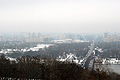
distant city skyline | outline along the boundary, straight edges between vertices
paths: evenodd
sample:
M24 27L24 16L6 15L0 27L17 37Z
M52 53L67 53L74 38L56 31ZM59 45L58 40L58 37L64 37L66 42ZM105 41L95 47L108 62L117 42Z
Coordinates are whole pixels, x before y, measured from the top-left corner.
M49 32L56 33L54 32L61 33L91 33L110 32L119 32L120 28L120 0L0 0L0 32Z

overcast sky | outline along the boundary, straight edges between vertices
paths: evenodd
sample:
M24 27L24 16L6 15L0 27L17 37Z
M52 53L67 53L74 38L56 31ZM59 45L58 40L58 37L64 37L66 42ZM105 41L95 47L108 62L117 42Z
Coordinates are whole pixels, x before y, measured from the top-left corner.
M119 32L120 28L120 0L0 0L0 32L43 32L64 32L83 33L87 33L106 32Z

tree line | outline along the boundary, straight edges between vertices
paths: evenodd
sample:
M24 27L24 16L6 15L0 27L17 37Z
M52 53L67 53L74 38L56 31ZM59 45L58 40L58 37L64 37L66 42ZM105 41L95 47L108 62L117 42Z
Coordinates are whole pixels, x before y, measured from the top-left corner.
M100 55L104 58L116 58L120 60L120 42L100 42L96 44L96 46L103 49L103 53Z
M101 71L91 71L87 69L83 69L81 66L74 63L66 62L61 62L51 58L42 58L38 57L24 56L16 59L16 61L10 61L8 58L7 60L3 54L1 57L0 55L0 80L18 80L16 79L23 80L33 79L40 80L120 80L120 76L116 74L111 73L109 74L105 73L107 72Z

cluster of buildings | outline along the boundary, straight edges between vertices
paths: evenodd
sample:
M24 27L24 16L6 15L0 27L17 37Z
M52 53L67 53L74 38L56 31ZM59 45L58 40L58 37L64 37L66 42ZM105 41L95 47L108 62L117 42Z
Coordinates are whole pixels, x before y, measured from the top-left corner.
M104 39L102 39L106 42L116 42L120 41L120 33L104 33Z
M11 42L9 41L14 42L18 41L23 42L42 42L47 40L52 36L48 35L44 34L44 35L40 33L1 33L0 36L0 41L7 41Z
M14 42L18 41L23 42L52 42L59 43L63 42L61 43L68 42L82 42L80 41L81 37L81 36L77 34L66 34L62 33L64 34L52 33L33 33L35 32L31 33L24 32L22 33L0 33L0 41L9 41Z
M50 42L55 43L59 43L57 44L64 43L75 43L86 42L90 42L88 41L81 40L75 39L64 39L62 40L53 40Z

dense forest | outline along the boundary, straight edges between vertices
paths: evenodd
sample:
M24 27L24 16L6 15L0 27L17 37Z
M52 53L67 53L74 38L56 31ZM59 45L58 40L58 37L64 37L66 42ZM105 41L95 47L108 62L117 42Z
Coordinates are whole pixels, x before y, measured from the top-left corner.
M24 56L20 58L16 58L18 59L15 61L10 61L8 58L7 60L3 54L1 57L0 55L0 79L3 80L18 80L16 79L24 80L29 79L46 80L120 80L120 76L114 73L109 73L109 74L103 71L98 71L100 70L95 71L91 71L87 69L83 69L81 66L74 63L64 62L56 61L55 59L51 59L36 57Z

